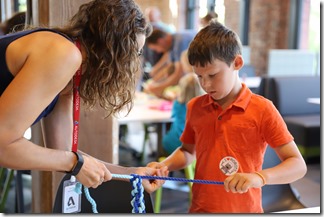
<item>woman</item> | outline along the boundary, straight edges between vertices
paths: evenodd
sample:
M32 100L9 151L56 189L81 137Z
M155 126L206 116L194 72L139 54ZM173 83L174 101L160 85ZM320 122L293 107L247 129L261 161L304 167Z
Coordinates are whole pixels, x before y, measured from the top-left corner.
M33 29L6 35L0 39L0 139L0 166L24 170L65 171L72 173L84 186L96 188L103 182L112 179L111 173L129 174L133 173L151 175L167 175L167 169L158 170L147 168L127 168L102 162L82 152L71 152L73 124L72 79L77 70L81 69L81 79L79 88L79 93L85 104L91 107L97 103L107 111L107 116L117 113L126 105L131 110L136 80L136 74L140 61L138 57L147 37L151 32L151 27L147 24L141 11L133 0L95 0L81 6L79 10L66 27L51 29ZM25 130L43 118L42 125L46 148L34 144L23 137ZM163 181L153 181L143 180L143 185L148 192L152 192L162 185Z

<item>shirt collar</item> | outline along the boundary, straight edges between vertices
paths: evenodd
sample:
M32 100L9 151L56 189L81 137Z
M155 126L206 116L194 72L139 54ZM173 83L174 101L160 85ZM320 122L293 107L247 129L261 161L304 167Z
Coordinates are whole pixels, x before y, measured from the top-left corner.
M252 94L251 90L247 87L245 83L242 83L242 87L240 92L236 100L232 103L230 107L233 106L243 109L245 111L251 99L252 95ZM202 104L202 107L205 107L210 105L214 105L215 102L209 94L206 94Z

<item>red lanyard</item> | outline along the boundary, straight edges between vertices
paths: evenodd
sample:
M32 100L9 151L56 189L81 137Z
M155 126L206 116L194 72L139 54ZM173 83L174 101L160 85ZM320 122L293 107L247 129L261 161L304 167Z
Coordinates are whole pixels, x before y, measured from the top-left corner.
M72 147L72 151L77 152L78 146L78 138L79 128L80 108L80 103L79 86L81 78L81 74L82 70L81 64L79 68L76 72L73 78L73 130ZM77 40L75 43L76 45L79 49L80 51L80 42Z

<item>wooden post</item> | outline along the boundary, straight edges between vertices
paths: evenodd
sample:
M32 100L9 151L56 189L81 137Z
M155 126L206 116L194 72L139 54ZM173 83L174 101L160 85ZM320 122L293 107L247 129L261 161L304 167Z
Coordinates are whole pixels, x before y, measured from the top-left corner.
M52 191L49 189L52 189L52 172L31 171L32 179L32 212L35 213L49 213L51 212L52 202L52 196L53 198ZM43 134L42 134L40 121L39 123L35 124L31 129L31 141L41 146L44 146Z

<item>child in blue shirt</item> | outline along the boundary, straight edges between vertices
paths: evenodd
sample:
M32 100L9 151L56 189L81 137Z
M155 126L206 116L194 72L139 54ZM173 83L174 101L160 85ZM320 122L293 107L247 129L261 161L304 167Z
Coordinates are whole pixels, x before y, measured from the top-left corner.
M193 73L192 68L187 59L187 54L186 50L182 53L180 61L182 69L187 73L179 80L177 97L174 99L171 114L173 121L169 130L163 138L162 143L163 143L163 147L167 154L171 154L175 149L182 145L179 139L183 131L185 123L186 113L187 108L186 105L189 100L203 93L196 75Z

